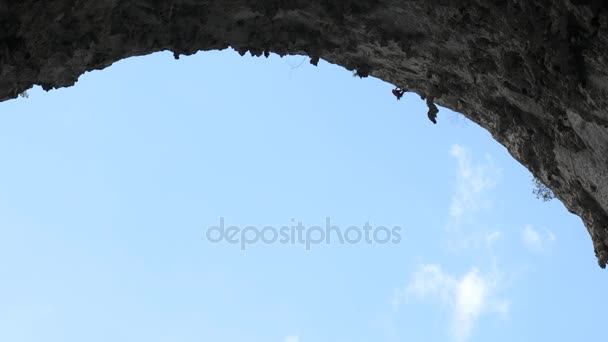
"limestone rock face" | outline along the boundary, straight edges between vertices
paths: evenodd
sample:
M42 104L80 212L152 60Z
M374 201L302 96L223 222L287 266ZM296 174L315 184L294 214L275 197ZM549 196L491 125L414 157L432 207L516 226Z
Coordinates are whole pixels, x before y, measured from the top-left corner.
M243 54L307 54L314 65L321 58L366 76L371 75L421 95L433 108L435 103L462 113L486 129L541 181L549 186L568 209L582 218L591 236L600 267L605 267L608 260L608 3L601 0L171 0L0 0L0 101L11 99L35 84L47 89L73 85L84 71L104 68L123 58L165 50L186 55L202 50L222 49L231 46Z

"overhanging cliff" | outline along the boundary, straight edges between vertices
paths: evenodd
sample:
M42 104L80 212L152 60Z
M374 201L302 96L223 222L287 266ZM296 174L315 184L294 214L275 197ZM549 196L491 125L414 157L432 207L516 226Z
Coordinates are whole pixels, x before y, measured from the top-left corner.
M222 49L231 46L243 54L307 54L313 64L322 58L365 76L370 75L422 95L432 108L433 102L460 112L486 129L538 178L548 185L570 210L582 218L591 236L600 267L605 267L608 260L608 5L601 0L504 0L500 1L446 0L224 0L64 0L50 1L28 0L12 1L0 0L0 101L8 100L36 84L48 89L73 85L84 71L104 68L123 58L165 50L187 55L202 50Z

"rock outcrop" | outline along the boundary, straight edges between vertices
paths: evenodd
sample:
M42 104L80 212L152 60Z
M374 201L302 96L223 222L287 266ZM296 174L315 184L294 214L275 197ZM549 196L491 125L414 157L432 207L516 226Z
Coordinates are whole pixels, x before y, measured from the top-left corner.
M242 54L249 52L253 55L284 54L307 54L314 65L321 58L357 72L361 76L374 76L425 97L431 109L435 103L462 113L486 129L538 178L552 189L568 209L582 218L591 236L600 267L605 267L608 260L608 4L601 0L217 0L62 0L50 1L28 0L0 0L0 100L8 100L36 84L48 89L73 85L84 71L104 68L123 58L165 50L173 51L176 58L202 50L223 49L231 46Z

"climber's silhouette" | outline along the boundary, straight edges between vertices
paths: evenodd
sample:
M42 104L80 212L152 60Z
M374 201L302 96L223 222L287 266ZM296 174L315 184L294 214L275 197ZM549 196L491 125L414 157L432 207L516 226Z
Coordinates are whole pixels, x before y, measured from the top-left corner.
M398 101L402 97L405 92L406 91L398 87L392 90L393 95L397 98Z

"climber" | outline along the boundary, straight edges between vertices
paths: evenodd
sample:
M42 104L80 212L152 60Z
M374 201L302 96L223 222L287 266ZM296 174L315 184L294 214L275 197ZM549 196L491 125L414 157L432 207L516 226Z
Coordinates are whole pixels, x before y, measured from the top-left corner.
M396 87L396 88L392 90L392 94L397 98L398 101L402 97L405 92L406 91L398 87Z

